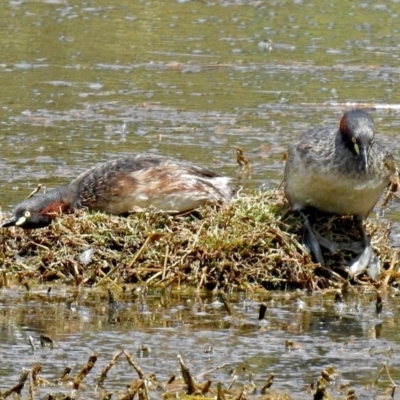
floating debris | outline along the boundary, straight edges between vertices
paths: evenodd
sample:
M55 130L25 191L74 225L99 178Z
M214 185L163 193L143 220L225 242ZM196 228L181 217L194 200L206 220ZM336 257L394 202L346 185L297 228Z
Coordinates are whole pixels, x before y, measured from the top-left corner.
M94 249L92 248L90 248L81 253L81 254L79 257L79 261L85 266L89 265L93 258L94 253Z
M265 317L265 316L267 309L267 305L265 303L261 303L263 304L260 304L258 320L260 321L264 319Z
M40 336L40 343L42 347L44 347L48 346L52 348L56 346L54 341L49 335L45 335L43 334L41 335Z

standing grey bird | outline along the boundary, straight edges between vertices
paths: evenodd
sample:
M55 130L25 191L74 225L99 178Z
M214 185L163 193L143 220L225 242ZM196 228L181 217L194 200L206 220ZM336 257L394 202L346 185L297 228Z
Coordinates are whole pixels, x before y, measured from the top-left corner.
M45 193L35 195L23 201L17 205L10 219L0 226L5 227L16 226L27 229L41 228L50 225L52 221L59 213L71 213L80 208L86 208L118 215L130 213L150 206L162 211L179 213L192 210L206 204L219 205L229 201L235 191L229 186L230 178L220 175L213 170L184 161L179 161L166 156L147 154L139 154L124 157L104 163L85 172L68 184L52 189Z
M374 140L374 121L368 113L360 109L354 109L346 112L341 118L339 127L323 127L307 131L292 143L289 148L284 177L284 192L293 210L300 211L309 207L325 212L341 215L353 215L363 243L363 251L359 257L355 259L350 269L351 273L355 274L367 268L370 276L376 278L379 273L379 262L371 247L363 226L363 222L368 216L386 187L388 186L395 171L395 164L392 156ZM317 262L323 263L323 259L320 244L324 245L323 240L312 229L305 214L305 244L313 254Z

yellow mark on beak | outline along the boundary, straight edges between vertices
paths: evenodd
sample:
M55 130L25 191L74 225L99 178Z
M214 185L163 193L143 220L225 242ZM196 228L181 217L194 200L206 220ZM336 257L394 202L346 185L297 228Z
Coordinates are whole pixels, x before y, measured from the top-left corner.
M354 143L354 147L355 151L357 154L358 155L360 155L360 149L358 144L356 143Z
M24 216L22 216L22 218L21 216L15 224L15 226L19 226L23 225L26 221L26 217Z

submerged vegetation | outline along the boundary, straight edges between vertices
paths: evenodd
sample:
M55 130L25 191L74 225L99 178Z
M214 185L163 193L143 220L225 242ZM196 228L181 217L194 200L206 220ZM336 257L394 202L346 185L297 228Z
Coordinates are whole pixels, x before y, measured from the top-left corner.
M262 291L263 295L252 293L211 294L207 291L176 290L143 291L139 288L121 293L116 290L56 289L46 285L24 293L21 306L17 307L18 298L7 297L12 310L4 310L0 317L7 322L14 332L12 346L18 346L16 366L1 378L0 398L59 399L185 399L251 399L255 400L330 399L382 398L390 392L394 398L398 367L395 344L389 341L388 331L396 331L398 301L387 301L394 296L389 290L378 293L375 289L356 287L323 290L310 295L303 292ZM92 327L83 336L77 332ZM326 334L329 328L336 332L331 336ZM6 362L8 366L13 362L8 355ZM5 344L5 353L10 351Z
M136 213L126 217L80 211L72 215L63 215L56 219L50 227L31 231L18 228L4 229L1 238L0 256L3 264L2 284L6 285L9 280L16 279L25 283L30 281L47 282L56 280L62 283L91 286L110 284L121 286L128 283L136 283L152 287L163 288L183 284L198 288L229 290L262 287L269 289L287 289L302 288L314 290L337 286L347 281L356 282L370 282L366 276L350 277L347 268L348 262L354 255L341 252L326 255L326 267L315 263L301 244L302 220L290 211L281 191L275 190L264 192L255 192L248 195L241 194L227 206L219 209L206 207L187 215L170 215L151 210ZM376 286L389 283L395 278L398 265L395 250L388 247L389 222L368 219L367 232L372 238L372 245L381 262L383 280L375 282ZM358 234L351 217L320 216L315 225L320 233L338 241L358 240Z

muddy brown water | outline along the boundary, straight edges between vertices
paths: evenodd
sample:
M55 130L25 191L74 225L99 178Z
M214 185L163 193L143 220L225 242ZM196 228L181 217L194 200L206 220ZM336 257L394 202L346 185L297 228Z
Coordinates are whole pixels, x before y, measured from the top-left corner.
M0 306L1 356L0 389L4 390L17 380L23 368L30 368L38 362L42 367L41 377L54 382L66 367L71 367L73 377L78 373L91 354L97 353L98 361L85 380L85 389L79 392L78 398L96 398L96 384L104 367L109 363L118 350L127 350L146 374L155 373L158 382L164 385L173 374L180 375L177 354L181 355L194 376L213 370L197 380L202 383L207 379L223 383L226 389L233 380L233 389L256 384L258 394L268 375L275 372L274 388L290 393L293 399L312 398L306 389L330 365L336 370L329 390L332 395L344 397L348 387L355 389L359 399L370 399L382 394L390 385L387 375L382 376L374 389L372 385L384 363L389 363L393 381L398 382L400 365L398 340L399 314L397 291L383 294L383 312L377 316L375 304L376 294L372 291L361 292L344 297L344 303L335 303L334 293L297 295L288 293L268 292L257 294L242 293L228 296L234 315L228 314L220 298L209 293L196 293L185 289L169 292L149 292L141 295L139 288L130 288L123 294L114 289L116 305L108 305L106 290L55 288L47 295L47 287L36 287L29 292L16 288L1 291ZM115 393L123 390L137 375L127 363L122 356L108 374L103 387ZM70 393L70 387L66 386L37 388L38 399L48 393ZM53 348L39 346L39 335L48 335L56 342ZM261 301L268 305L265 318L259 322L258 313ZM162 391L151 388L151 398L158 398ZM285 347L286 340L294 342L292 347ZM29 336L37 349L31 348Z
M376 123L380 141L388 147L399 163L399 126L400 90L399 2L301 1L160 1L46 0L6 0L2 6L0 28L0 162L2 177L1 207L6 213L40 183L50 187L66 182L93 165L119 155L147 151L169 155L207 165L224 174L238 176L234 149L241 147L252 163L254 173L242 181L245 188L276 187L282 178L282 155L291 139L302 131L323 123L336 124L344 110L357 104L369 106ZM271 372L276 372L278 385L305 399L304 386L317 377L324 366L331 364L356 387L361 398L371 398L384 389L366 390L383 361L389 361L395 372L399 365L397 355L398 299L389 295L385 314L377 320L370 300L360 310L355 299L344 312L330 312L323 301L310 297L307 311L298 311L294 304L272 307L263 333L255 319L258 300L238 299L237 306L244 319L229 319L211 297L200 302L193 296L174 296L172 307L158 307L162 295L155 294L139 307L136 302L126 300L115 323L109 322L106 303L87 300L74 312L64 306L69 288L59 289L60 301L50 301L45 295L29 297L18 288L0 291L1 317L1 343L0 391L14 383L22 368L30 368L35 361L45 364L47 374L58 374L66 364L79 369L93 350L101 354L101 365L109 361L116 350L123 347L134 353L143 342L152 348L152 354L140 360L145 371L154 370L162 381L178 370L175 355L182 354L196 372L202 372L205 365L247 366L254 373L258 383ZM33 353L26 342L28 333L36 338L41 331L53 335L59 344L57 349L40 349ZM114 391L127 383L132 375L125 365L120 365L108 384ZM400 222L399 205L393 201L384 217ZM300 342L301 349L286 353L283 343L286 338ZM213 375L214 380L227 380L227 369ZM215 350L210 354L203 352L208 344Z

